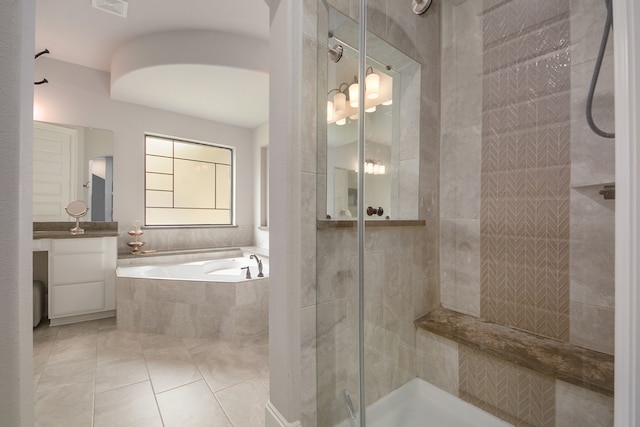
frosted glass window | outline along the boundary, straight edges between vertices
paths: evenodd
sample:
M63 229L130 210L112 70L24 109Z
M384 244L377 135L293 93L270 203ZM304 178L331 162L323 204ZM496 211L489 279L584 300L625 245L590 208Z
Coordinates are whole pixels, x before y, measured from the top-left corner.
M173 174L146 173L146 189L156 190L173 191Z
M220 164L216 166L216 178L215 182L216 186L216 207L218 208L231 209L231 166L220 165Z
M231 224L231 210L199 209L186 209L164 208L157 208L147 207L146 212L147 225L174 225L179 223L181 225L195 225L218 224Z
M173 207L173 193L165 191L158 191L146 190L146 201L148 207Z
M145 224L161 226L190 225L231 225L233 221L233 152L230 148L206 144L153 136L146 136Z
M175 142L175 151L174 156L175 158L196 160L212 163L231 164L231 150L224 148L220 148L204 145L191 143Z
M154 172L168 174L173 174L173 158L161 157L146 155L146 172Z
M212 209L216 208L215 197L216 181L215 168L215 164L199 162L188 160L175 159L174 183L175 203L175 208L208 208Z
M161 138L156 138L147 136L146 141L146 151L147 155L153 155L167 157L173 157L173 144L172 140Z

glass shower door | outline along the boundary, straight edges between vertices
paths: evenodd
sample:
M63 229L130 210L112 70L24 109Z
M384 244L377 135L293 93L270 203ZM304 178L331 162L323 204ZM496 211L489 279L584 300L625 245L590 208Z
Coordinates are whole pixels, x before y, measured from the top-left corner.
M355 5L342 2L318 3L319 118L318 123L320 185L317 241L317 425L327 426L429 425L428 422L469 425L486 416L488 425L611 425L613 418L614 254L613 143L590 131L584 113L601 35L591 30L605 25L607 9L600 0L581 2L472 0L434 3L423 15L415 15L407 3L371 1ZM594 119L603 129L613 129L613 55L610 47L604 50L599 82L592 102ZM390 79L390 99L375 105L351 105L355 94L366 101L369 89ZM425 395L425 390L443 400L383 406L394 398L406 403ZM368 74L380 75L379 82L366 84ZM446 421L440 419L442 407L450 412ZM357 20L366 15L366 31ZM364 56L359 39L366 34ZM348 89L364 81L353 94Z

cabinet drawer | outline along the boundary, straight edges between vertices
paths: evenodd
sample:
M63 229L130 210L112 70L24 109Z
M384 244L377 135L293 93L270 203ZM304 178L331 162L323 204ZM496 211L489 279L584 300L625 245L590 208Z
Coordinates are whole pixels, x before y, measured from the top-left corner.
M101 253L89 253L85 254L73 254L53 255L50 268L51 280L52 284L59 284L80 283L104 281L103 256Z
M77 238L75 239L54 239L52 242L52 250L54 254L75 253L73 254L84 253L88 253L103 252L103 238Z
M50 318L100 311L105 309L105 301L104 297L105 293L104 286L104 282L96 282L92 283L86 283L66 285L55 285L50 288Z

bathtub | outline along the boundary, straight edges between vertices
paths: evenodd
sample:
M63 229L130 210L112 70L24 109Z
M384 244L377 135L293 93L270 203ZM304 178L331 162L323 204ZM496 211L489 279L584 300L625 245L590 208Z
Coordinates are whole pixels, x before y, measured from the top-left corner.
M249 256L244 256L225 259L196 261L173 264L149 265L118 267L117 272L118 277L138 278L168 280L228 282L238 282L247 280L245 267L249 267L250 273L252 279L258 279L259 270L255 259L250 259ZM268 277L269 267L265 260L260 257L263 264L262 270L264 277Z
M512 425L496 417L465 401L454 396L419 378L414 379L367 407L366 416L366 423L368 427L465 427L506 427ZM357 421L348 419L339 424L338 427L358 427Z
M258 254L263 263L263 277L259 278L257 261L249 258L251 251L236 251L199 253L186 258L179 256L136 257L120 261L116 273L116 316L118 329L124 331L170 335L188 338L217 338L227 340L240 340L267 334L268 330L268 258ZM244 267L250 267L251 279L247 279Z

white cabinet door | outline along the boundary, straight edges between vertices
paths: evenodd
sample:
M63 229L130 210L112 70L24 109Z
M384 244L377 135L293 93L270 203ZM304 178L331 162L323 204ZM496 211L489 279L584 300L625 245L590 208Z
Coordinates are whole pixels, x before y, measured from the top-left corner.
M70 316L93 313L115 309L115 291L116 241L115 237L56 239L52 241L49 259L49 317L53 319Z
M77 169L78 131L67 127L58 126L46 123L34 122L33 159L33 221L68 221L69 217L64 208L71 201L77 199Z
M95 282L93 283L85 283L62 285L56 285L52 287L50 298L55 309L55 317L83 314L105 310L105 282Z

